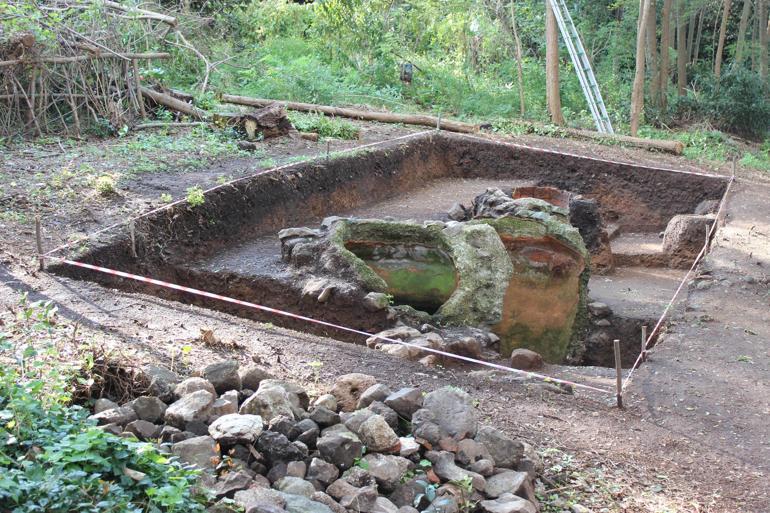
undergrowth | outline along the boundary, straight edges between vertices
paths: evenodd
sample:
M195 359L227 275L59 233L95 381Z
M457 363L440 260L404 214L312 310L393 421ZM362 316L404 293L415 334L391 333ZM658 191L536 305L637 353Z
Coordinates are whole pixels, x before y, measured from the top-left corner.
M290 112L288 116L293 126L298 130L302 132L314 132L323 137L343 139L357 139L360 131L356 126L351 123L335 117L329 117L324 115L318 114L295 112Z

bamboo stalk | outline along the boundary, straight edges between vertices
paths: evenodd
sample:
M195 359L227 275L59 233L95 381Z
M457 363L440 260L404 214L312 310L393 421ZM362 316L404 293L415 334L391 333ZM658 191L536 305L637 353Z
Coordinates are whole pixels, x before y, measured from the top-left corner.
M144 53L100 54L69 56L62 56L42 57L30 60L20 59L0 61L0 67L11 66L20 64L31 65L46 63L59 64L84 61L102 59L112 59L119 58L131 60L132 59L144 60L153 59L167 59L171 57L170 53L162 52L146 52Z

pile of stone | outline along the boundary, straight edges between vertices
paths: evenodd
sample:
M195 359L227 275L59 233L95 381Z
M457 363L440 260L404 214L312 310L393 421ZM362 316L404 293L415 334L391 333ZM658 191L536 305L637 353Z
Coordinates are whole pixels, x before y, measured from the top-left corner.
M150 394L120 406L105 399L97 400L92 418L110 432L155 443L184 462L202 470L200 484L212 494L211 512L288 513L453 513L466 510L493 513L534 513L538 510L533 483L542 468L534 449L494 428L479 425L471 396L456 387L445 387L428 393L412 387L393 391L367 374L340 375L329 392L311 401L303 387L275 378L257 365L240 366L234 361L225 361L205 367L198 375L183 380L165 368L147 367L144 372L151 381Z

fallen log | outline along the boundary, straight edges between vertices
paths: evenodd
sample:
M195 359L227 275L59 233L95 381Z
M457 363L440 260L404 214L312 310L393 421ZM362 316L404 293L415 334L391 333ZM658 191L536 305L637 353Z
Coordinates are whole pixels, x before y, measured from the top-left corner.
M201 126L205 126L210 123L199 121L195 122L150 122L138 124L132 127L132 130L138 130L158 128L179 128Z
M622 135L612 135L584 130L565 128L563 130L572 137L592 140L616 142L621 144L638 148L669 153L676 155L682 155L685 145L680 141L656 139L647 139Z
M444 130L463 133L475 133L479 131L479 126L467 123L442 119L433 116L423 115L415 115L370 111L313 104L266 99L261 99L243 96L223 94L222 102L255 107L264 107L274 103L284 105L287 109L305 112L317 112L332 116L387 123L397 123L433 127L439 126Z
M151 99L156 103L175 111L185 114L198 121L207 121L209 117L208 113L192 105L167 94L159 92L141 85L140 90L142 95Z

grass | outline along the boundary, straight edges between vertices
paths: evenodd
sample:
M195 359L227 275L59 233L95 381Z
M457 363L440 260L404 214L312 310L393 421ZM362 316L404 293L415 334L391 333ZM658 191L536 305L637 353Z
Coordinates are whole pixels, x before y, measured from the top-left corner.
M320 114L316 114L296 112L289 112L289 118L296 129L302 132L315 132L321 137L326 138L349 139L358 139L360 131L359 128L351 123L335 117L333 118Z

